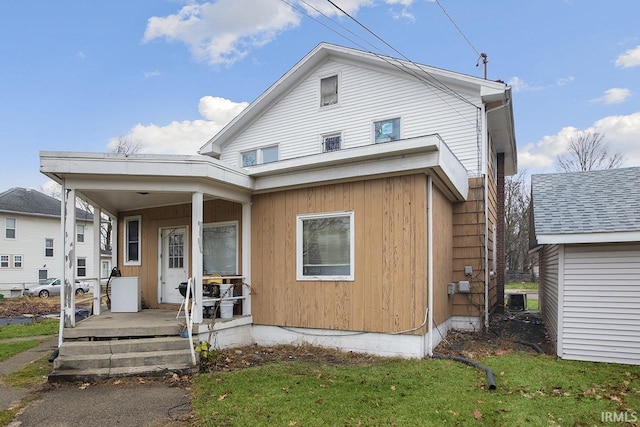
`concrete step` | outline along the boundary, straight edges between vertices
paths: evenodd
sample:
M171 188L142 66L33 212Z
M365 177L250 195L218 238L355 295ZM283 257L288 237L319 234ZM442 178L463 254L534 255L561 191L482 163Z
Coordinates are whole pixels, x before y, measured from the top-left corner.
M73 328L65 329L64 336L64 340L103 339L125 338L136 337L158 337L169 336L178 337L180 333L180 325L174 325L146 326L137 326L133 325L126 328L100 327L93 327Z
M162 366L181 366L191 363L191 354L189 349L181 349L179 350L149 351L110 354L87 354L59 356L54 360L54 370L62 371L65 370L78 370L116 368L128 368Z
M197 372L198 368L190 363L181 365L162 365L143 367L100 368L92 369L66 370L54 369L48 378L50 383L58 383L79 381L86 382L98 381L111 378L137 376L146 377L157 377L172 376L174 373L180 375L185 374L189 374Z
M60 357L77 355L102 354L111 354L150 351L177 350L185 349L189 351L189 340L182 338L173 336L171 337L149 338L119 339L92 341L65 341L60 348Z

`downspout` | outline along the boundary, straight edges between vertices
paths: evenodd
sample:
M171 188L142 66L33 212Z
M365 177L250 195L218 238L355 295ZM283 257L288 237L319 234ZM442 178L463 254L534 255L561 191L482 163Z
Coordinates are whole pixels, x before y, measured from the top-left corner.
M60 218L61 218L61 236L60 241L62 245L62 253L64 253L65 245L66 204L65 200L66 188L66 179L63 179L61 186L62 193ZM64 283L61 283L60 294L60 320L59 324L58 345L59 348L63 343L64 328L65 316L65 306L64 302L65 296ZM63 274L64 272L64 256L62 256L63 262Z
M485 165L484 182L484 210L485 224L484 247L484 265L485 303L484 318L485 330L489 331L489 268L488 245L489 224L488 217L488 179L487 168Z
M427 234L428 232L427 241L427 251L428 255L427 264L428 272L427 276L428 294L428 346L428 355L433 357L433 309L434 305L433 296L433 211L432 213L433 205L432 191L433 189L433 181L431 176L427 174Z

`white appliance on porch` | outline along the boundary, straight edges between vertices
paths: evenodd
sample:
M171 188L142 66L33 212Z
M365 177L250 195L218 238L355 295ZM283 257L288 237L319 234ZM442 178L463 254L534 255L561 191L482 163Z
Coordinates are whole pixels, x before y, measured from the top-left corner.
M141 309L141 293L140 293L138 277L113 277L111 281L111 312L139 312Z

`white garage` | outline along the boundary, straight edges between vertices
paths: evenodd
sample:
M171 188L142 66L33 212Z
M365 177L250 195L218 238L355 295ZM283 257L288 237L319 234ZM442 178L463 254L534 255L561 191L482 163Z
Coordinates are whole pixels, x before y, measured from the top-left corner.
M533 175L532 180L532 248L539 253L540 273L540 308L549 333L556 343L558 356L567 359L630 364L640 364L640 189L640 167L611 170L561 174Z

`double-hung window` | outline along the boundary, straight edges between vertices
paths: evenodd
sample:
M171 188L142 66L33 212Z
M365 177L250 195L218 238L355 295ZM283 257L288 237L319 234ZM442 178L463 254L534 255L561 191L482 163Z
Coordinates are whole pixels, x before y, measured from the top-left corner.
M125 225L124 235L125 239L125 265L141 265L141 255L140 251L141 247L141 216L136 216L134 217L129 217L124 219Z
M297 280L354 280L354 214L351 210L346 212L338 212L297 216Z
M241 153L241 163L242 167L246 167L269 163L279 161L278 145L273 146L265 147L252 150Z
M338 104L338 75L334 75L320 80L320 90L321 94L320 98L320 106L325 107L331 105Z
M400 118L395 118L391 119L379 121L374 122L374 143L381 143L398 140L401 138L400 133Z
M76 242L81 243L83 243L85 240L85 225L81 224L77 224L76 226L77 232L76 230L77 235L76 238Z
M0 268L9 268L9 265L10 259L9 255L0 255Z
M23 267L23 256L21 255L14 255L13 258L13 268L20 269Z
M45 257L53 257L54 255L54 239L50 238L45 238L45 243L44 247L45 253Z
M86 277L87 273L87 269L86 258L77 258L77 277Z
M238 221L230 221L211 224L205 224L203 227L203 268L205 274L238 275Z
M15 239L16 237L16 219L12 218L6 218L5 221L5 238L10 239Z

